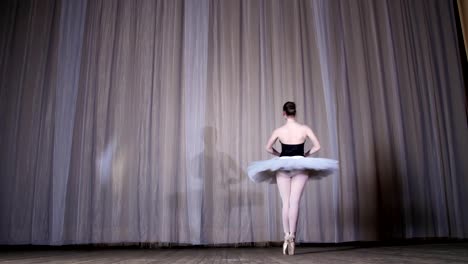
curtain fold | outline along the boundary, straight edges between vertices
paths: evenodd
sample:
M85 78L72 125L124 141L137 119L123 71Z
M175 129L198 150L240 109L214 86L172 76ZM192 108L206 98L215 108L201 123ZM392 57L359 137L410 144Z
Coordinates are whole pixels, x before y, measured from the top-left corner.
M315 155L340 160L340 171L326 178L309 181L301 201L297 237L300 242L336 242L438 237L463 238L468 237L468 163L468 134L465 93L452 2L439 0L422 1L306 0L291 1L145 0L135 1L5 0L0 6L0 244L69 244L139 242L188 244L215 244L278 241L282 239L281 202L276 185L256 184L248 180L245 169L250 161L271 158L263 148L273 129L282 125L282 103L291 100L298 104L298 120L313 128L323 148Z
M463 37L465 50L466 51L465 54L468 54L467 47L468 49L468 42L466 34L467 35L468 34L467 29L468 31L468 17L467 19L468 13L468 2L466 1L461 0L457 0L458 11L459 15L460 23L462 30Z

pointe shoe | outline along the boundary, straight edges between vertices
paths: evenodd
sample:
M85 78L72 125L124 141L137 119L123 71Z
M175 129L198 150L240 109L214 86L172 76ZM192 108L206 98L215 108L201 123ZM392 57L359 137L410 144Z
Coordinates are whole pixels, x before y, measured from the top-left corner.
M283 246L283 255L285 255L289 254L288 249L289 241L290 233L285 233L284 241Z
M295 235L291 234L290 235L288 241L288 246L287 244L288 251L288 255L294 255L295 253Z

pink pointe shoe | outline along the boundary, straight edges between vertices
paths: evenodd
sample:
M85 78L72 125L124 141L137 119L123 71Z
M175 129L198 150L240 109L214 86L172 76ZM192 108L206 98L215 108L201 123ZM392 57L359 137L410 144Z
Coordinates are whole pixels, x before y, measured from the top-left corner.
M295 253L295 235L294 235L290 233L290 235L288 241L288 254L290 255L294 255Z
M289 241L290 233L288 232L289 233L285 233L284 241L283 246L283 255L287 255L289 253L288 250Z
M283 255L294 255L295 247L295 236L289 232L285 234L283 246Z

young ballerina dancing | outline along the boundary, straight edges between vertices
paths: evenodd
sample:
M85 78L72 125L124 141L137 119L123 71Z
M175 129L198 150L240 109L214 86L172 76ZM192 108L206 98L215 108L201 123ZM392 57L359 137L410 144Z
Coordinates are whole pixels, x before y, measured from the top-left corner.
M248 169L248 174L251 180L257 182L268 181L271 183L277 183L282 202L282 220L284 233L283 254L294 255L296 230L299 211L299 203L306 183L310 176L325 176L330 174L338 168L336 160L321 158L305 158L320 149L320 144L317 138L313 132L308 126L301 124L296 121L296 106L294 102L286 102L283 107L283 115L286 121L284 125L274 130L266 145L266 151L278 157L268 160L252 162ZM313 147L308 151L304 153L304 144L308 137L312 141ZM281 144L281 153L272 147L278 139Z

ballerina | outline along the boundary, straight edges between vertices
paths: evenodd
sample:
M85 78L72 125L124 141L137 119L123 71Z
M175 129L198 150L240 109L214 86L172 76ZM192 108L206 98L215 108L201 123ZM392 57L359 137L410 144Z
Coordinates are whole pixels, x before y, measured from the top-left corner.
M294 255L295 247L296 226L298 217L299 203L307 180L311 177L321 177L329 175L338 169L338 161L331 159L306 157L320 150L320 144L317 138L313 132L308 126L301 124L296 121L296 106L294 102L286 102L283 107L283 115L286 121L284 125L274 130L266 145L267 152L276 156L280 156L272 159L252 162L248 168L248 175L251 180L255 182L262 182L277 183L282 202L282 220L284 233L283 254ZM312 141L313 147L308 151L304 153L304 145L307 138ZM281 144L281 152L278 152L273 146L277 139Z

